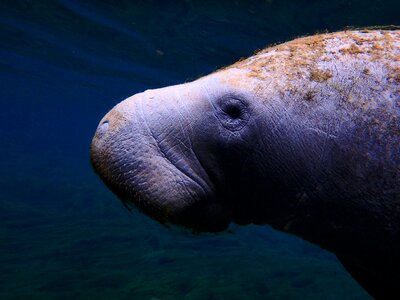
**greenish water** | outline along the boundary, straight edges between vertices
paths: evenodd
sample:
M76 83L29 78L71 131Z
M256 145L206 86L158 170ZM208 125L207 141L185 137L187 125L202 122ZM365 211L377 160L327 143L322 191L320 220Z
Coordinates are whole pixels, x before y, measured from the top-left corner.
M328 30L340 30L347 26L400 25L397 1L220 1L215 3L207 1L0 1L0 299L278 299L371 299L346 272L334 256L297 238L274 231L267 226L232 227L232 232L215 235L194 235L182 230L165 228L135 211L127 212L115 196L108 191L92 171L88 156L90 141L99 120L116 103L139 91L188 81L249 55L256 49L302 35Z

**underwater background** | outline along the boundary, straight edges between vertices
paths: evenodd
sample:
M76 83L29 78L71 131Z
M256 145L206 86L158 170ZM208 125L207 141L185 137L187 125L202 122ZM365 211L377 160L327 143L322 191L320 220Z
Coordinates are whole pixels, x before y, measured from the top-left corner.
M358 0L334 0L203 1L68 1L0 1L0 299L229 299L372 299L343 268L334 255L295 237L278 232L267 226L233 226L231 233L193 235L185 230L165 228L136 211L128 212L93 172L89 159L89 144L101 117L118 102L131 95L144 90L190 81L252 54L256 49L304 35L353 27L392 25L400 25L400 1Z

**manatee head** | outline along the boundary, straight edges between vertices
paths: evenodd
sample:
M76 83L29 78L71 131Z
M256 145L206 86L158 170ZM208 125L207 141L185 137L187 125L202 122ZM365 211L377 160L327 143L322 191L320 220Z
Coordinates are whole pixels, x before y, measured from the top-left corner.
M267 223L278 229L283 229L331 249L339 245L326 233L344 227L361 236L365 217L375 222L386 220L393 210L383 209L382 203L397 204L397 175L398 115L397 103L398 95L398 32L356 31L320 35L303 38L266 49L251 57L190 83L146 91L130 97L113 108L101 121L91 145L91 157L94 168L106 184L129 206L133 205L163 223L172 223L202 231L221 231L231 223ZM381 43L388 43L387 48L377 47ZM388 225L374 226L392 228Z
M133 205L162 223L171 223L191 228L197 231L219 231L224 229L232 222L240 223L261 222L268 216L264 206L284 205L281 198L279 202L274 200L279 194L280 198L290 190L285 190L277 184L278 170L268 168L265 158L266 152L261 150L270 146L261 144L266 131L260 132L268 112L257 94L247 71L232 68L215 73L190 83L153 90L149 90L131 97L118 104L101 120L91 146L91 158L94 168L105 183L128 206ZM271 199L262 205L256 203L260 193L265 194L265 190ZM277 217L277 212L268 208ZM261 172L261 168L270 170Z

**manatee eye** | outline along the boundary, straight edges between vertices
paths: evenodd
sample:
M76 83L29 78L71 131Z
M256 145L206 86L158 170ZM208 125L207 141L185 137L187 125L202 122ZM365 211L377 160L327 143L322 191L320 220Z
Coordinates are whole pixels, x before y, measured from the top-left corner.
M232 119L236 119L240 117L241 113L241 109L238 105L234 105L230 104L229 106L228 104L226 108L222 108L226 114L232 118Z
M218 99L217 106L217 116L222 125L226 128L232 131L237 131L244 127L248 120L249 116L248 107L246 103L242 100L235 96L228 95Z

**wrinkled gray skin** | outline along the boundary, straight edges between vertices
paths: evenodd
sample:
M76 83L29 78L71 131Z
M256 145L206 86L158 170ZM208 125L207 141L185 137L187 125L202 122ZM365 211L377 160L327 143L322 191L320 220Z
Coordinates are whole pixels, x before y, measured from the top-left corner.
M299 236L335 253L354 277L376 298L391 299L389 292L396 292L396 298L400 297L400 153L400 63L400 31L351 31L307 37L267 49L248 59L190 83L147 91L130 97L113 108L101 121L91 146L91 157L94 168L107 185L129 206L133 205L160 222L177 224L198 231L222 231L232 222L240 224L269 224L276 228Z

